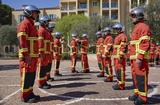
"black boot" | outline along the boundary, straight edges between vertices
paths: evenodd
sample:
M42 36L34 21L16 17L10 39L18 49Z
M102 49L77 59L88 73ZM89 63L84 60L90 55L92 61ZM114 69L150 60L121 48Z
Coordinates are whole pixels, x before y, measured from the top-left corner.
M134 102L135 105L141 105L146 104L146 102L140 98L138 97Z
M135 95L132 95L127 98L131 101L134 101L139 97Z

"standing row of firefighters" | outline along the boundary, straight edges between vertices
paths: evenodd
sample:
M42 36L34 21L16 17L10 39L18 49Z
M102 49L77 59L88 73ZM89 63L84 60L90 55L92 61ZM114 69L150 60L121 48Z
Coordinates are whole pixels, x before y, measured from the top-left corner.
M148 73L149 71L147 58L149 53L151 32L150 31L149 26L144 23L144 12L143 8L135 8L130 12L132 20L135 26L131 36L131 40L128 46L128 40L123 30L123 25L120 23L116 23L112 28L116 34L114 41L111 34L111 27L106 27L103 32L99 31L96 33L97 39L96 47L96 51L98 62L99 69L101 70L97 77L104 77L106 72L106 77L104 81L107 82L113 82L112 57L113 57L115 71L117 79L117 83L113 85L113 89L118 90L125 90L125 78L126 54L129 48L129 52L131 63L131 68L133 80L134 88L134 94L131 96L129 96L129 100L133 100L136 105L139 105L147 102ZM34 21L38 16L40 12L38 8L34 6L30 5L25 7L24 12L25 19L21 23L18 28L19 48L20 67L21 75L21 90L22 96L21 94L22 101L27 102L32 102L30 103L36 102L40 100L40 96L33 93L33 87L35 79L36 74L36 70L38 67L38 84L39 88L48 89L52 86L46 82L55 80L50 75L53 58L55 65L55 70L54 75L61 76L59 72L60 61L62 54L62 42L61 44L62 33L58 32L55 33L55 38L54 40L51 34L53 30L54 26L50 23L49 25L50 19L46 16L41 17L39 21L40 25L39 31L34 26ZM70 43L70 48L71 54L70 52L72 66L71 73L79 73L76 69L76 63L78 52L78 45L80 45L81 61L84 74L90 72L87 55L89 43L87 34L83 34L81 40L78 39L76 33L72 34L72 39Z

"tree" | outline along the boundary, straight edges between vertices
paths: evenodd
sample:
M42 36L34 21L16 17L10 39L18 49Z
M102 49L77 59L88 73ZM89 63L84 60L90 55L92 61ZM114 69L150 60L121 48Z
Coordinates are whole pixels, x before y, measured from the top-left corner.
M151 0L151 4L150 2L146 8L147 18L148 25L149 24L152 31L153 37L153 41L155 42L159 42L160 44L160 39L159 34L160 36L160 30L159 32L160 28L160 11L159 13L160 9L160 5L159 7L160 1L160 0L153 0L152 2Z
M0 25L11 25L12 21L12 8L9 6L4 4L0 4Z
M2 26L0 28L0 45L3 45L1 46L6 45L18 45L18 41L17 37L16 28L12 26L6 25Z
M87 23L88 19L88 18L82 15L71 15L67 16L64 16L61 20L60 18L56 24L56 31L64 32L63 33L64 37L67 38L69 38L67 37L71 35L71 33L75 30L72 30L72 26L73 28L74 26L84 22Z

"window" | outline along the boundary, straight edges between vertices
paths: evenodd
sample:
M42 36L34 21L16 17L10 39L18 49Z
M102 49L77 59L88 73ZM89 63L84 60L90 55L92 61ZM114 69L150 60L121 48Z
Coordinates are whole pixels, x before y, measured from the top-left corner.
M19 15L18 19L19 17L18 21L20 22L24 20L24 15Z
M92 16L98 16L98 13L92 13Z
M98 2L97 1L93 1L92 4L93 7L97 7L98 6Z
M87 7L87 3L80 3L79 8L82 9L86 9Z
M102 7L105 8L109 8L109 3L107 2L103 2Z
M118 19L118 13L115 12L111 14L111 19L116 19L114 20Z
M118 8L118 3L114 2L111 3L111 8Z
M51 20L54 20L57 16L54 14L50 14L48 15Z

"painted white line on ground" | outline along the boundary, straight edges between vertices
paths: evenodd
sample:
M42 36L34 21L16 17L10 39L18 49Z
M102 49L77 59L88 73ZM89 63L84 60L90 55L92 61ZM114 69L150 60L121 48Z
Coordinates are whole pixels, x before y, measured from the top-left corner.
M21 85L0 85L0 87L19 87Z
M41 92L52 96L58 96L56 97L66 98L73 99L73 100L65 102L64 104L56 104L59 105L67 105L75 103L83 100L92 101L115 101L128 100L128 97L122 98L79 98L67 96L54 94L46 91L42 89L39 89ZM78 83L83 82L88 83L92 82L90 83L96 83L94 82L98 83L96 82L101 83L104 81L66 81L63 83L51 84L55 86L55 85L59 85L73 83ZM148 97L152 97L152 96L157 94L158 93L158 89L156 86L156 88L152 86L153 90L152 92L148 94ZM160 83L160 82L150 82L150 84L155 84L159 85ZM131 83L133 82L126 82L130 84ZM153 97L157 99L159 98L155 97Z
M18 76L0 76L0 78L8 78L9 77L14 78L18 78Z
M1 104L6 100L7 100L16 94L21 90L19 88L18 90L7 96L1 100L0 99L0 104Z
M79 102L83 100L83 98L77 98L71 101L68 101L63 104L55 104L58 105L67 105Z
M59 95L45 91L45 90L38 88L42 93L47 94L51 96L56 96L62 98L68 98L66 99L70 98L68 99L74 99L74 97L67 96Z

